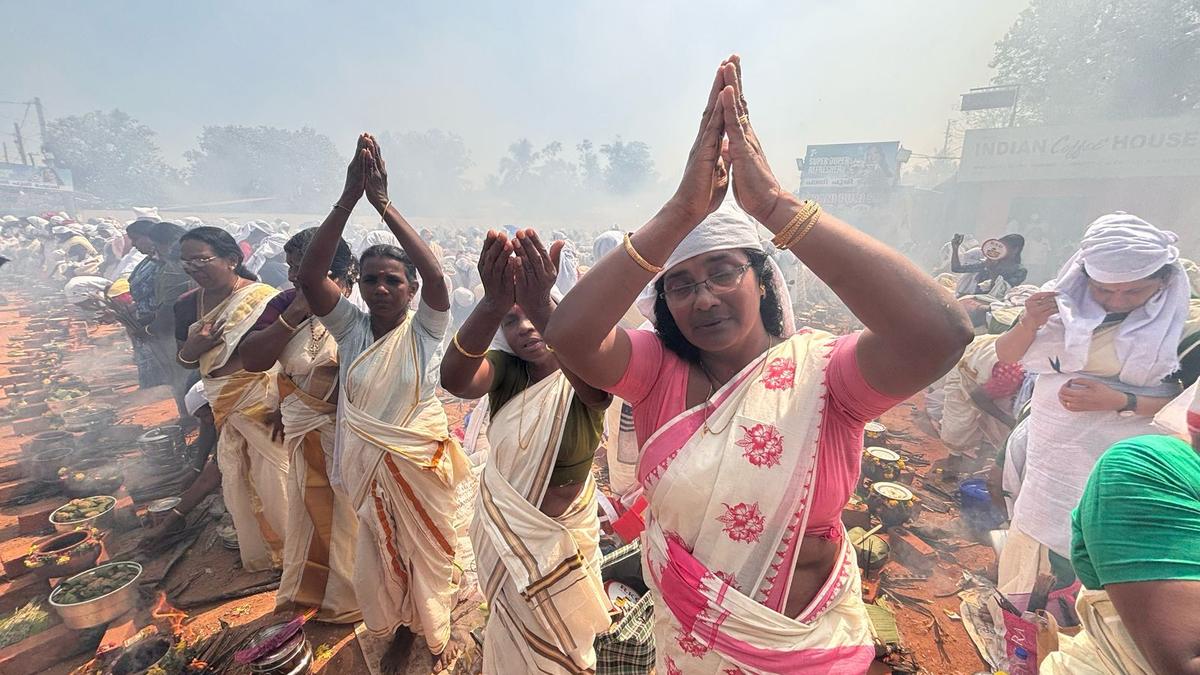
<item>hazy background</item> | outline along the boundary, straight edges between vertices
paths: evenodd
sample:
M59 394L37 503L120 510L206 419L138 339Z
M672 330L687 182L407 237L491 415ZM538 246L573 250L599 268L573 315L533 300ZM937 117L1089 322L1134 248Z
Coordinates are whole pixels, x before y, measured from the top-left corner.
M476 186L484 185L511 143L525 137L537 148L560 140L570 156L579 140L606 143L617 137L647 143L660 183L672 185L683 163L716 64L732 50L743 55L748 93L756 124L782 182L792 188L799 180L795 162L808 143L896 140L921 153L941 147L946 118L953 115L960 92L989 83L988 59L1027 0L864 0L845 2L490 2L412 3L291 1L229 2L3 2L5 58L0 61L0 99L14 102L40 96L51 118L117 108L154 130L166 164L179 168L206 125L266 125L291 129L310 127L332 139L340 155L347 155L359 130L400 133L436 129L461 136L471 159L464 176ZM22 109L0 106L0 122L7 128Z

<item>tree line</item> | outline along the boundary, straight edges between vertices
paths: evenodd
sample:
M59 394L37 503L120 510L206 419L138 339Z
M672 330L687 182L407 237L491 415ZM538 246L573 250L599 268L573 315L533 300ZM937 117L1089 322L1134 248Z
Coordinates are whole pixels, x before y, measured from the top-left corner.
M48 122L45 149L57 166L72 170L76 190L95 198L97 207L122 207L141 204L191 204L268 198L258 207L279 211L322 212L336 198L348 159L329 137L309 127L294 130L265 126L207 126L202 129L194 148L184 154L185 165L177 168L166 162L158 145L155 131L121 110L62 117ZM616 197L628 198L655 187L658 178L648 144L619 137L598 146L585 138L570 150L558 140L539 148L526 138L516 139L481 186L467 178L474 161L461 136L437 128L424 131L384 132L377 137L389 159L389 181L393 196L411 213L432 216L463 216L498 211L513 217L561 218Z

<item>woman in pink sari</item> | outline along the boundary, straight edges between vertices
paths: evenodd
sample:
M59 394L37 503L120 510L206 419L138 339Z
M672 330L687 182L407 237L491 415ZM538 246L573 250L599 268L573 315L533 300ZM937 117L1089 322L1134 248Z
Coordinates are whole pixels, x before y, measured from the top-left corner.
M739 59L732 55L719 68L679 189L664 209L595 266L564 299L550 320L546 336L563 364L588 382L631 402L640 449L637 476L650 506L643 541L644 576L654 598L657 665L660 673L862 673L875 655L852 549L845 540L840 514L858 478L863 424L935 380L955 364L972 335L969 320L949 295L897 252L781 189L765 160L741 92ZM759 222L776 235L775 244L794 253L852 309L868 330L841 338L810 330L794 331L780 274L757 238ZM624 330L616 323L646 286L638 307L656 324L656 331ZM737 205L724 202L731 172Z

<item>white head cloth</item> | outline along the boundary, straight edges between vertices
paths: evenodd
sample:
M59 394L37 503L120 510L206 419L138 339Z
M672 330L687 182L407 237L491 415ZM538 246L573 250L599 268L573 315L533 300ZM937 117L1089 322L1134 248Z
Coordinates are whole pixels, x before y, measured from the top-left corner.
M257 274L266 262L282 253L286 244L290 238L287 234L276 233L269 235L257 245L245 265L248 270Z
M620 231L611 230L600 233L593 242L593 251L592 264L596 263L609 252L615 249L622 244L624 235Z
M1087 229L1078 251L1061 269L1056 279L1046 284L1042 290L1056 290L1059 311L1040 331L1023 360L1025 367L1035 373L1051 372L1051 359L1058 359L1058 369L1063 373L1080 372L1086 363L1093 333L1106 317L1105 309L1092 298L1089 289L1089 277L1099 283L1126 283L1147 278L1166 265L1173 268L1163 289L1142 306L1129 313L1118 329L1115 346L1121 364L1120 381L1139 387L1156 385L1179 368L1177 351L1188 313L1189 289L1187 277L1180 263L1176 233L1162 230L1130 214L1118 212L1098 218Z
M189 414L194 416L200 408L209 403L204 388L203 382L199 381L185 394L185 407Z
M452 296L453 301L455 305L464 308L469 307L473 307L476 303L474 294L471 289L463 287L459 287L454 289Z
M45 228L49 223L49 221L38 216L30 216L25 220L31 225L37 228Z
M759 224L741 209L732 198L728 198L722 205L690 232L671 254L663 267L664 271L653 278L636 301L637 309L652 325L655 321L654 308L656 297L655 282L676 265L697 256L719 250L738 249L748 249L765 253L759 234ZM796 330L790 294L784 281L782 272L773 259L768 256L767 263L773 270L775 292L782 306L783 318L783 337L791 336Z
M372 246L380 244L387 244L399 247L399 243L395 236L388 230L374 230L368 232L359 239L353 249L354 255L361 256L364 251Z
M67 281L64 287L63 292L68 302L74 304L96 299L102 299L112 282L104 277L90 276L76 276Z
M134 221L139 220L146 220L156 223L161 221L161 218L156 207L133 207L134 217Z

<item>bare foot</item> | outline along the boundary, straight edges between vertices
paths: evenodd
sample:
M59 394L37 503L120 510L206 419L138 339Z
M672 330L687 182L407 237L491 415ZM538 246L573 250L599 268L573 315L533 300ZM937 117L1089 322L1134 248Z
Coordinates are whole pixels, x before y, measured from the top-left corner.
M402 672L406 664L407 657L415 636L407 626L401 626L396 631L392 642L385 653L381 658L380 665L381 672L390 675Z
M434 663L432 673L440 673L448 669L453 666L456 659L465 651L466 647L472 639L467 632L459 628L453 629L449 640L446 646L443 650L440 655L432 655Z

